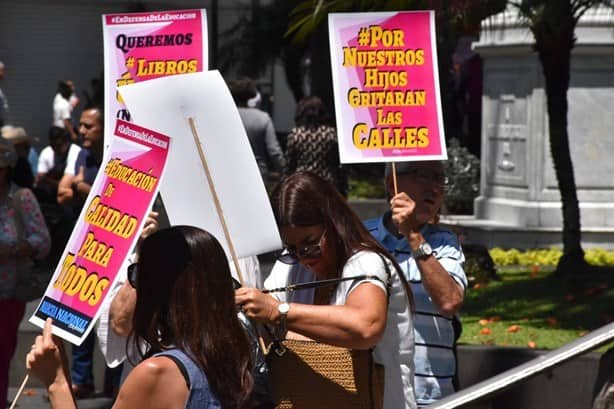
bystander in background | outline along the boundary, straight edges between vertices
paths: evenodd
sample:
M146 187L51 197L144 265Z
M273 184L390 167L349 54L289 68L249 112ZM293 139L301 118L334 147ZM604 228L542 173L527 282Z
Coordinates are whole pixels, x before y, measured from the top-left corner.
M72 81L58 81L58 89L53 101L53 118L52 125L66 129L70 133L71 142L78 143L79 139L71 120L71 117L74 106L78 103L78 99L74 100L74 87Z
M243 79L232 80L228 82L231 93L236 104L262 177L266 185L269 185L270 170L277 172L281 172L285 163L284 156L278 141L272 119L269 114L257 108L248 106L248 100L256 97L258 92L252 80L248 78L241 78Z
M49 249L50 241L48 232L35 197L29 189L20 187L15 184L12 177L17 160L17 155L10 141L0 137L0 309L2 316L0 320L0 406L5 404L7 396L10 363L17 344L18 327L25 313L25 301L18 299L17 288L18 277L20 273L24 273L29 261L44 257Z
M347 176L339 161L339 157L336 128L332 125L329 112L320 98L315 96L311 96L302 99L298 104L295 116L296 127L292 129L287 139L286 164L284 171L284 177L299 171L311 171L334 185L342 195L347 196L348 190Z
M23 127L14 127L6 124L1 131L2 137L6 139L12 143L17 154L17 162L14 169L13 177L16 184L21 187L32 189L34 185L34 176L36 171L38 156L32 145L34 139L27 133Z
M461 328L458 313L463 301L467 280L463 267L464 257L456 234L437 226L438 214L443 202L446 179L441 161L396 163L398 192L396 196L390 164L386 168L386 187L391 199L391 209L382 216L365 222L367 229L396 259L410 283L415 302L414 326L415 348L414 362L416 400L419 406L426 406L456 391L455 380L457 371L455 349Z

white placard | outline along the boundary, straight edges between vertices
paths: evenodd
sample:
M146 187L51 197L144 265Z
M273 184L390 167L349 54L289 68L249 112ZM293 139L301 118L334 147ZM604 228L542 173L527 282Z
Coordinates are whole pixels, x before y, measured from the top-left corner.
M238 257L247 257L281 248L281 242L265 188L238 111L224 80L217 70L161 78L118 88L135 122L173 137L174 146L169 158L165 178L160 190L170 221L172 225L193 225L204 229L216 236L230 257L229 249L200 158L189 124L188 119L193 118L235 251Z

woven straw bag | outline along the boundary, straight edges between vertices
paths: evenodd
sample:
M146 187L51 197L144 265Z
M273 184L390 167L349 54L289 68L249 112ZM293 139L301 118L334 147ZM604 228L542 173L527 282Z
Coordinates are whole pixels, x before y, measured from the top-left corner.
M371 350L352 350L311 341L299 340L285 340L276 345L268 356L270 381L273 399L278 409L382 409L384 392L384 367L374 363Z

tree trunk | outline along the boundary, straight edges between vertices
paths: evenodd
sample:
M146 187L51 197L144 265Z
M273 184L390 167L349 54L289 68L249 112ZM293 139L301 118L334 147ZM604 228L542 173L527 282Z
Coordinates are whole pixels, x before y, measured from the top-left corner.
M571 53L574 43L575 21L572 12L570 1L550 0L547 4L541 21L532 27L536 40L536 48L542 65L545 81L551 154L562 202L563 234L563 255L557 267L557 272L569 275L575 275L586 269L581 241L580 215L573 166L570 152L567 122L568 105L567 96L570 80L570 71Z

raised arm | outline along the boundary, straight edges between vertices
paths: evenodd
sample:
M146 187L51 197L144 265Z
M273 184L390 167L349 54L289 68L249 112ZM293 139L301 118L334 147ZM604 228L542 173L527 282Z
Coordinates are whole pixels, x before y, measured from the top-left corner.
M63 344L61 340L52 335L52 321L49 317L45 323L42 335L37 336L34 344L26 357L26 367L29 373L41 381L48 390L50 407L54 409L76 409L76 403L72 394L68 363Z
M438 308L443 315L450 317L457 313L462 304L464 296L463 288L451 277L449 273L435 256L431 256L415 259L418 268L420 272L423 285L431 297L432 301ZM392 198L391 203L393 220L399 227L400 232L407 238L410 247L414 253L422 243L426 241L420 232L420 228L415 221L415 202L405 193L401 192Z
M127 337L130 333L132 329L132 320L136 303L136 291L128 281L126 281L112 300L109 311L109 321L111 330L118 336Z

